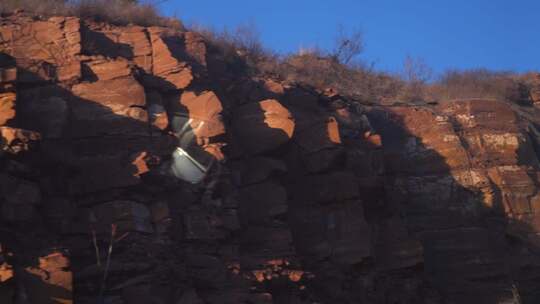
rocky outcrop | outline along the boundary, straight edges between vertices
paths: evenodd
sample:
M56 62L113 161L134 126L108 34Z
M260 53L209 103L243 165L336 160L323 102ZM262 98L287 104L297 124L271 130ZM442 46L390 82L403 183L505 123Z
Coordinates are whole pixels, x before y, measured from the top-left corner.
M0 17L0 302L74 303L250 303L536 303L540 297L536 284L540 278L538 229L540 125L537 107L494 100L462 100L422 106L363 105L329 90L321 91L273 79L252 78L227 65L214 46L195 33L155 27L116 26L67 17L40 20L19 14Z
M530 94L531 99L535 105L539 105L540 101L540 73L538 73L534 75L533 85Z

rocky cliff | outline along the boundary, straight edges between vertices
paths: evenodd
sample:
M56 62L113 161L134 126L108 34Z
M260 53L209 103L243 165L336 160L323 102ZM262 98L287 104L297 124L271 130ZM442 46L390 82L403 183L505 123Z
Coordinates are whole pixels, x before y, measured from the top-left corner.
M64 16L41 20L18 14L0 18L0 303L91 303L230 304L376 303L537 303L540 299L540 163L540 111L535 106L496 100L456 100L417 106L361 104L341 96L330 89L320 90L269 78L252 78L241 71L241 57L232 61L199 34L156 27L114 26Z

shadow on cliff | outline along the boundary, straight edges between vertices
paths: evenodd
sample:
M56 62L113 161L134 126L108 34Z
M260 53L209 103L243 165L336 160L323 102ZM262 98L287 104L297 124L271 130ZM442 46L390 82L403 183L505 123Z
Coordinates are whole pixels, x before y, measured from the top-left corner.
M508 222L503 210L500 194L495 193L495 204L490 207L483 205L484 194L471 191L454 178L445 158L432 149L423 145L422 140L407 130L399 113L390 108L371 111L369 115L375 129L382 137L386 168L386 204L377 207L366 206L366 215L374 226L377 220L398 216L406 222L409 230L419 238L424 248L423 276L444 298L441 303L512 303L518 291L523 303L536 303L540 297L533 284L534 257L531 255L531 273L521 273L512 260L527 255L518 251L526 249L518 240L508 239L506 229ZM147 122L115 114L111 109L96 102L75 96L67 89L53 83L44 81L37 83L23 84L17 89L22 93L18 106L16 126L42 132L44 136L39 152L28 155L31 161L47 177L42 180L44 198L65 197L73 199L75 209L117 199L131 199L141 184L138 167L132 163L131 155L141 151L149 151L163 156L171 153L177 142L161 142L151 135L155 131ZM53 244L70 249L73 255L72 268L75 275L75 297L81 295L90 296L92 291L78 284L77 275L92 259L93 249L89 238L85 245L58 242L49 236L44 222L37 225L13 225L8 227L21 233L6 245L24 258L17 263L22 267L37 266L40 250ZM299 124L305 123L303 132L314 132L312 144L327 140L328 131L325 124L310 124L309 111L321 112L316 98L290 95L282 102ZM259 92L237 93L227 92L221 81L219 87L213 88L224 104L226 125L230 126L235 118L233 112L244 104L282 96L263 88ZM240 249L254 255L272 240L270 235L248 233L246 229ZM278 141L289 140L289 135L277 129L264 130L266 114L263 109L254 108L249 114L251 120ZM282 297L274 300L276 304L290 303L284 290L295 286L278 282L266 286L271 292ZM371 292L379 294L380 303L412 303L394 296L389 289L382 291L372 288ZM81 167L81 159L111 156L110 163L116 165L119 160L126 161L117 167L90 162ZM227 153L233 159L244 160L252 156L234 150L237 143L231 142ZM327 168L317 169L324 173L329 168L344 166L343 155L338 153ZM261 84L247 79L247 75L236 75L229 78L245 80L248 88L262 88ZM262 155L278 156L293 144L286 144ZM424 153L411 158L402 157L410 146ZM73 109L79 108L92 115L90 120L73 114ZM353 265L347 270L353 272L358 268L377 267L377 255L371 265ZM365 291L360 280L352 288L351 294ZM322 296L331 301L331 290L321 290ZM235 96L252 96L252 100L230 100ZM324 269L313 269L314 275L324 277ZM120 184L111 192L107 186L119 180ZM117 56L130 56L129 51L120 49ZM399 189L416 189L414 193L399 193ZM113 176L104 176L100 170L112 170ZM39 244L32 244L33 239L40 239ZM41 206L45 215L47 206ZM180 111L188 111L184 106Z
M18 83L17 115L12 125L19 128L41 132L42 139L37 149L12 157L18 161L27 164L36 171L19 177L39 182L41 190L42 202L37 208L35 218L31 223L23 222L2 223L2 229L11 233L7 237L2 236L2 244L5 250L14 254L16 267L20 269L39 267L39 259L51 248L64 249L71 254L70 269L74 275L74 296L75 300L95 296L100 283L98 278L93 287L79 279L79 273L96 261L91 241L92 219L79 217L79 211L88 209L101 203L117 200L131 200L140 201L141 196L150 199L154 194L148 192L150 187L183 187L184 183L165 173L173 150L178 144L178 140L169 134L170 129L162 130L153 127L145 115L134 118L114 113L112 109L97 102L76 96L68 88L46 80L28 71L20 71L26 75L34 75L32 83ZM32 289L26 293L39 292L39 303L56 303L54 298L70 298L71 290L62 290L42 280L27 279L25 274L17 280ZM112 258L121 257L129 251L129 247L119 245ZM106 235L97 237L101 248L107 247ZM142 152L158 157L157 165L150 157L140 158ZM150 167L150 172L146 172L145 166ZM106 226L99 230L108 231ZM140 112L140 107L132 109Z
M425 279L432 284L441 295L444 303L536 303L540 297L540 293L534 286L538 279L538 258L531 253L530 243L518 241L510 232L509 226L519 226L521 231L533 231L528 223L509 219L506 214L501 190L493 183L484 186L493 189L488 194L465 187L463 177L459 180L455 178L456 174L468 174L468 167L452 169L448 164L450 158L459 158L459 153L446 156L437 153L437 147L423 145L426 139L416 136L407 128L407 124L422 125L430 122L422 120L420 113L415 119L414 113L405 118L408 110L389 108L376 108L369 113L369 118L377 132L381 134L385 159L387 199L390 209L405 221L409 230L421 241L424 249L424 269ZM521 157L517 160L519 165L530 165L530 157L526 160ZM519 147L518 155L522 156L524 147ZM437 134L438 140L442 140L443 134ZM466 164L471 165L469 155ZM409 108L413 113L418 110ZM466 149L466 143L461 142ZM418 118L417 122L410 121Z

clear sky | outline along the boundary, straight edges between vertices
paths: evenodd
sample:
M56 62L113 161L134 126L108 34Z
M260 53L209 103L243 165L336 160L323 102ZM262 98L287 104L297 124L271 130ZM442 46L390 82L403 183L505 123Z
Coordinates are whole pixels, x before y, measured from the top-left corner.
M365 50L361 57L363 61L375 63L376 69L396 72L400 70L407 55L422 59L437 72L452 68L462 69L484 67L495 70L512 70L519 71L540 70L540 0L346 0L197 0L170 0L160 6L165 14L178 16L187 24L196 23L218 29L227 28L232 29L241 24L255 24L265 45L282 53L295 52L301 47L317 46L328 49L332 47L337 29L340 24L347 29L359 29L364 33Z

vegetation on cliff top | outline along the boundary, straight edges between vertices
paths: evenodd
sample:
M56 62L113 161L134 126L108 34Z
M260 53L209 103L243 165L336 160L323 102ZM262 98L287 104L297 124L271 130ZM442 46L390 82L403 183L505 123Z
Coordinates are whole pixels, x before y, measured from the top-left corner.
M150 0L146 1L126 0L2 0L0 3L0 13L5 14L18 10L23 10L28 13L38 16L77 16L83 18L91 18L97 21L101 21L119 25L135 24L143 26L152 26L154 25L181 28L182 24L178 19L165 17L161 15L157 7L159 2Z
M409 57L404 62L401 73L394 74L378 71L370 64L362 61L359 57L364 47L361 32L347 32L342 29L337 30L335 47L331 50L311 49L292 54L279 54L263 46L252 24L232 30L217 31L202 27L192 26L192 30L198 31L206 37L209 42L224 54L224 58L237 63L240 58L248 75L276 77L282 80L301 83L320 89L331 87L338 90L342 94L363 102L400 101L406 103L421 101L429 102L448 99L473 98L490 98L521 102L527 102L530 98L530 92L533 78L532 74L519 74L511 72L496 72L483 69L460 71L456 70L448 71L437 77L433 77L431 70L422 60ZM20 9L33 15L46 17L55 15L76 16L119 25L135 24L145 26L162 26L184 29L182 22L176 18L163 17L156 6L160 3L156 0L139 1L135 0L1 0L0 5L0 13L7 14Z

